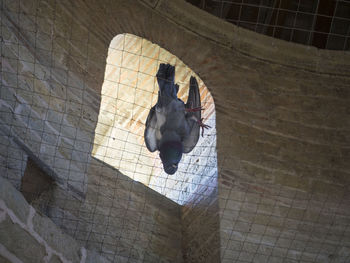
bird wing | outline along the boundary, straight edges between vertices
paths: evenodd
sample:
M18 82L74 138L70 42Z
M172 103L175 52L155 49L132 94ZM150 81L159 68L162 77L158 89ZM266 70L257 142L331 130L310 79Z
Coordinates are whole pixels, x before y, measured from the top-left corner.
M194 148L198 141L200 133L200 127L197 121L201 120L201 111L199 110L200 111L191 112L187 112L186 115L186 120L189 126L189 134L183 139L184 153L188 153L192 151L193 147ZM198 85L197 81L195 77L191 76L190 83L189 94L185 108L188 109L201 107L200 94Z
M156 105L152 107L147 118L146 122L146 126L144 134L145 142L147 149L151 152L153 152L157 150L158 148L158 143L156 135L157 123L157 116L155 111Z

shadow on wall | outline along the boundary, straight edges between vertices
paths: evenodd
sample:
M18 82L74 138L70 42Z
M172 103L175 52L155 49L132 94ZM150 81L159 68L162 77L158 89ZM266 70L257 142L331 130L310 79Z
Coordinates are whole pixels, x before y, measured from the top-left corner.
M209 182L216 181L217 175L216 135L215 120L215 108L213 99L209 91L200 78L179 59L157 45L137 36L129 34L119 34L112 40L109 47L104 80L101 93L101 105L96 129L92 156L111 165L129 177L146 185L180 204L185 204L198 189ZM187 100L189 80L192 75L196 77L200 88L202 105L205 109L202 114L206 123L212 127L200 139L195 148L191 153L184 155L179 167L178 172L174 175L170 176L163 171L161 162L158 153L150 153L145 146L143 135L145 124L149 110L157 102L158 86L155 76L160 63L168 63L176 66L175 81L180 86L178 95L183 101Z

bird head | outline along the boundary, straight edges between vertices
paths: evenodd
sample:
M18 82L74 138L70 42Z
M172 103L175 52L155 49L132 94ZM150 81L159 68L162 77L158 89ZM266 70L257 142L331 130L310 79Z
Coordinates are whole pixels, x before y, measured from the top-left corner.
M160 157L162 161L165 172L170 175L174 174L177 170L178 168L178 164L180 161L182 157L183 150L183 146L181 142L164 142L160 148Z

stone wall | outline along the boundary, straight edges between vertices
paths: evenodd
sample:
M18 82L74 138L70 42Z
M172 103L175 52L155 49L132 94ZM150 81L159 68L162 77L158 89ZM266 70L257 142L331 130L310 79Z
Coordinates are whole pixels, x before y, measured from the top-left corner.
M109 262L95 252L86 249L80 245L72 238L64 233L48 218L36 212L34 208L28 204L20 192L19 192L4 178L0 176L0 258L1 262L11 262L15 263L28 262L48 262L52 263L81 262Z
M222 115L227 121L221 123L221 129L225 130L230 142L218 141L219 156L225 156L221 159L222 169L219 175L219 186L221 221L221 249L223 262L280 262L284 260L288 262L347 262L350 255L350 234L348 227L350 220L349 206L350 202L349 189L349 129L349 76L340 76L337 71L326 74L267 63L256 63L250 66L251 72L241 68L241 74L234 74L231 80L246 84L244 94L228 97L225 101L233 108L227 108Z
M98 230L107 210L116 219L110 206L110 197L119 193L115 188L119 183L116 171L106 172L106 177L93 175L107 168L91 159L91 149L96 125L108 46L113 37L121 33L131 33L156 43L178 57L201 77L213 96L216 110L219 182L217 187L218 205L215 197L199 198L183 210L183 249L185 256L194 246L195 256L185 259L194 262L209 262L212 249L217 255L217 238L209 239L214 243L204 243L204 239L209 237L207 222L219 228L220 262L347 262L350 256L349 171L350 53L327 51L277 40L236 27L218 19L180 0L116 1L3 1L1 10L1 95L0 114L1 124L9 128L12 136L20 139L30 152L50 168L59 188L47 195L53 195L52 205L52 220L64 227L67 220L70 226L76 217L88 221L81 227L87 235L75 238L90 245L97 244L100 251L110 251L103 239L106 228ZM129 190L134 188L134 182L126 181L120 185L125 202L113 202L113 205L128 205L117 211L129 211ZM150 216L165 233L170 226L161 224L177 213L175 207L167 219ZM150 261L160 260L159 252L178 257L161 246L154 245L157 256ZM214 210L200 210L202 202L213 204ZM70 234L80 233L78 221L71 231L67 230ZM167 235L163 244L169 249L172 245ZM91 200L92 206L85 206L84 199ZM126 224L135 229L137 224L131 221ZM126 255L122 247L115 255ZM94 225L93 218L103 214ZM169 203L156 196L157 202ZM210 220L201 220L209 215L204 211L209 211ZM124 217L122 222L129 221L131 217ZM112 188L100 187L112 183ZM203 223L199 227L191 222ZM178 235L173 241L178 245ZM59 202L66 208L62 211Z
M26 166L28 156L24 150L16 144L10 136L5 133L0 129L0 175L3 177L8 179L15 186L17 190L20 190L21 182Z
M86 8L84 2L63 2L55 3L51 1L1 1L1 54L2 58L1 79L0 130L5 130L3 146L9 152L3 151L6 162L0 167L7 173L10 160L22 160L22 153L24 162L16 161L16 178L19 189L28 153L55 182L53 186L32 201L32 205L39 211L47 216L66 233L75 239L82 246L86 246L103 254L109 261L120 262L153 262L157 261L170 262L182 262L180 208L174 203L126 177L114 169L92 158L91 153L98 113L108 46L112 38L123 30L95 35L99 27L90 32L87 28L96 23L87 12L99 12L99 2L95 11ZM11 143L12 138L21 144ZM55 241L60 242L60 237Z
M43 262L52 255L54 261L57 255L61 257L60 262L66 262L65 255L66 247L61 248L63 255L58 255L54 248L61 243L65 243L69 246L74 243L73 249L79 246L95 251L87 262L95 262L99 253L104 256L103 262L182 262L180 210L177 204L140 183L136 182L102 162L92 158L87 172L88 184L86 194L83 200L73 192L68 191L55 183L43 186L43 171L32 167L36 165L31 160L31 169L26 168L24 177L19 182L22 193L18 192L4 179L0 176L1 193L0 200L5 205L1 209L6 210L13 222L18 224L24 229L9 228L9 222L5 222L1 229L0 245L4 247L0 254L12 262ZM40 245L36 246L36 242L43 243L38 236L50 238L48 242L52 242L52 246L44 246L44 250ZM27 210L36 215L33 220L35 228L30 228ZM14 210L23 211L26 215L20 220L12 215ZM67 260L79 263L82 254ZM33 186L40 184L42 188L38 191L31 191ZM18 248L16 244L18 240L24 240ZM12 142L15 149L21 149L18 145ZM13 186L17 185L19 181L11 182ZM23 230L31 232L29 234L23 233ZM32 181L27 183L24 179ZM26 201L22 195L26 196ZM26 202L30 201L30 206ZM16 261L18 257L21 261ZM24 248L28 247L28 251Z
M165 41L162 36L151 34L158 41L163 42L166 48L178 56L200 76L212 93L216 105L217 123L219 181L218 185L220 224L221 262L347 262L350 256L349 207L349 147L350 53L323 50L276 40L230 25L180 1L147 1L157 14L165 17L182 29L170 27L168 37L176 41ZM153 18L152 24L158 25L157 19ZM161 31L162 23L156 30Z
M181 209L182 239L182 247L183 257L185 262L220 262L220 232L219 209L219 205L217 181L217 177L213 176L206 181L199 187L196 189L196 193L192 195L192 199L187 202Z
M92 157L87 171L88 185L85 200L81 201L60 187L56 187L42 194L33 204L36 208L49 216L53 221L57 225L81 244L100 253L111 262L182 262L180 210L178 205L158 193L120 173L114 168Z

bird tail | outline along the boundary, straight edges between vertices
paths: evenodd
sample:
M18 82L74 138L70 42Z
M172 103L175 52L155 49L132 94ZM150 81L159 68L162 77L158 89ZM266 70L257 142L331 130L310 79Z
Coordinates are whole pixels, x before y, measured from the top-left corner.
M165 96L176 99L177 98L177 94L179 87L177 84L174 84L175 72L175 67L169 64L167 64L161 63L159 67L156 77L158 82L160 95Z

